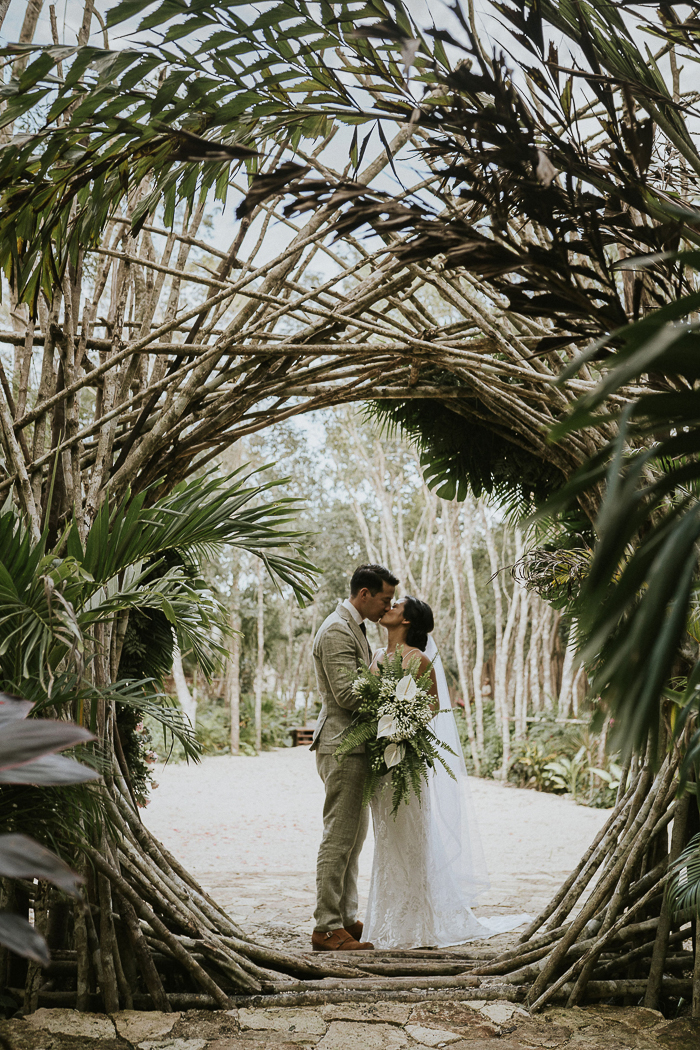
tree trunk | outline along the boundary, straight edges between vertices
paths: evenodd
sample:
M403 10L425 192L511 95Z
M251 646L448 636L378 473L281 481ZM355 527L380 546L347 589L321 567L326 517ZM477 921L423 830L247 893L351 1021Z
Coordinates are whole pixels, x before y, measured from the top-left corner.
M573 623L570 627L562 671L562 678L558 701L558 714L560 718L569 718L572 699L572 692L574 684L576 648Z
M480 756L474 731L469 686L468 663L468 630L463 583L463 569L461 560L458 513L454 505L447 503L443 505L443 513L448 561L452 583L455 609L454 618L454 651L458 672L459 684L463 699L467 728L475 774L480 776Z
M527 681L525 659L525 641L529 620L530 594L524 588L521 593L519 605L520 615L515 645L513 672L515 680L514 701L515 731L515 740L522 740L526 736L527 728Z
M465 504L466 522L464 552L464 564L474 624L475 644L475 651L472 677L474 693L476 740L480 756L484 755L484 728L482 682L484 659L484 632L478 592L476 586L473 563L473 548L474 526L477 509L470 504Z
M261 738L262 734L262 703L264 684L265 639L264 620L264 566L262 561L258 558L256 567L257 579L257 654L256 671L254 683L254 710L255 748L259 752L262 746Z
M498 663L496 669L496 688L501 698L502 722L502 741L503 751L501 773L503 780L507 779L508 771L510 767L511 753L510 719L511 713L509 700L510 694L508 673L508 665L511 643L518 615L520 598L524 592L522 588L514 585L502 640ZM522 557L523 547L522 533L516 529L515 534L515 544L514 561L517 562Z
M178 702L180 703L183 713L190 723L193 730L196 725L197 699L190 691L186 678L182 662L182 658L179 646L175 645L173 652L173 678L175 685Z
M230 596L230 614L231 636L229 646L229 656L225 681L226 685L226 699L230 714L230 753L237 756L240 752L240 666L241 644L241 618L238 610L239 598L239 579L237 566L234 566Z
M284 674L287 715L291 716L295 706L295 696L292 692L296 676L295 643L295 620L296 602L294 596L290 595L288 606L287 629L286 665Z
M546 613L546 622L543 628L542 649L542 675L544 698L544 711L551 712L554 708L554 700L555 692L554 677L552 673L554 639L556 638L561 615L559 611L552 612L551 607L547 606Z
M502 591L499 576L499 562L494 537L483 504L481 504L481 520L484 532L489 559L492 585L494 598L494 623L495 633L493 663L494 671L491 685L496 723L503 733L504 721L507 727L507 712L504 712L503 707L500 684L501 655L503 639L503 612Z
M531 595L532 624L527 663L529 671L529 681L528 685L530 696L531 707L533 715L538 715L542 707L542 697L540 685L540 655L543 629L545 621L544 613L545 605L535 594Z
M420 594L428 597L431 602L435 602L434 585L438 546L440 535L437 518L438 498L423 481L422 492L425 503L426 512L425 525L425 543L423 559L421 570Z

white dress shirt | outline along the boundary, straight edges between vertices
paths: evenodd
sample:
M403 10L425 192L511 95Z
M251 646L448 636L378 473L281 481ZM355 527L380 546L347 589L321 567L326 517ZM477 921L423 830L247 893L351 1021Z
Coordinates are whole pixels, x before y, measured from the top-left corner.
M356 608L348 598L345 598L342 604L350 613L355 622L359 625L363 623L365 618L361 616L359 612Z

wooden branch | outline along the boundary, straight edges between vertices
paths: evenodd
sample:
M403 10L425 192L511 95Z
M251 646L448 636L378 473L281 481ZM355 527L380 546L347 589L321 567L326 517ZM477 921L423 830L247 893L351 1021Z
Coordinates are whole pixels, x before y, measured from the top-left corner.
M171 1008L159 975L139 926L136 912L130 900L117 890L117 894L120 904L120 914L129 935L133 951L155 1008L161 1011L170 1012Z
M229 998L204 970L178 942L176 938L134 890L129 883L115 872L96 849L90 848L88 853L95 867L109 878L122 897L128 900L135 912L149 924L156 934L169 948L177 959L207 994L212 995L222 1009L229 1009ZM250 991L260 990L260 984L241 969L238 984Z

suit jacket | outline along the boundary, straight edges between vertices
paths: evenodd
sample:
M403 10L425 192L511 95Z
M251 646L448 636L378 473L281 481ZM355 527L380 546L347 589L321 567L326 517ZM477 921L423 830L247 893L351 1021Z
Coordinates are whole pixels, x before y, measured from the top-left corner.
M371 652L368 641L348 610L340 602L335 611L328 616L317 632L313 645L313 653L317 685L323 703L314 733L311 750L317 750L321 753L333 753L340 742L344 731L351 722L353 713L361 701L352 693L352 683L361 664L371 662ZM365 746L360 746L351 753L362 753Z

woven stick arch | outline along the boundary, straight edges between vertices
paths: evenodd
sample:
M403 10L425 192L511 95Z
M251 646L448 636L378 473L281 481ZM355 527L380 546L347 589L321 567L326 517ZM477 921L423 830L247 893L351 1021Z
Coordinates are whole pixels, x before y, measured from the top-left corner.
M509 315L497 293L465 271L397 261L393 234L365 245L351 236L334 241L332 209L319 207L302 224L287 218L279 200L260 204L236 231L228 251L209 244L201 235L205 206L185 215L177 231L158 226L155 216L132 237L129 210L111 218L101 244L84 252L33 322L16 306L11 330L0 334L14 355L14 374L0 371L4 465L0 493L14 493L37 536L46 522L55 536L73 513L83 534L102 503L159 481L168 490L243 436L299 414L343 403L383 398L435 400L569 474L595 448L596 432L547 443L548 430L575 398L595 385L585 374L555 387L564 354L532 355L544 328ZM46 991L30 966L25 1005L180 1008L229 1005L242 995L250 1002L315 1002L315 997L349 999L450 997L523 999L530 988L535 1007L554 998L637 994L644 978L621 978L632 955L638 968L652 958L653 1005L664 987L687 993L688 978L663 977L664 960L682 971L690 959L681 951L665 960L668 944L680 948L683 936L666 916L660 928L659 900L666 869L660 837L671 818L677 759L669 759L655 780L648 766L636 771L601 837L554 901L555 912L539 917L522 946L494 960L488 949L445 953L386 953L320 959L257 944L224 912L140 822L117 754L103 798L119 837L91 850L97 917L76 910L73 947L62 953L66 971L75 975L75 989ZM385 151L359 177L366 186L380 176L390 159ZM86 947L100 945L95 990L91 989ZM393 155L411 140L411 129L402 127L389 147ZM577 918L570 919L599 868L598 884ZM325 177L341 178L312 156L306 160ZM281 250L269 251L279 229L287 233ZM312 268L320 253L328 262L322 278ZM434 316L436 302L450 321Z

